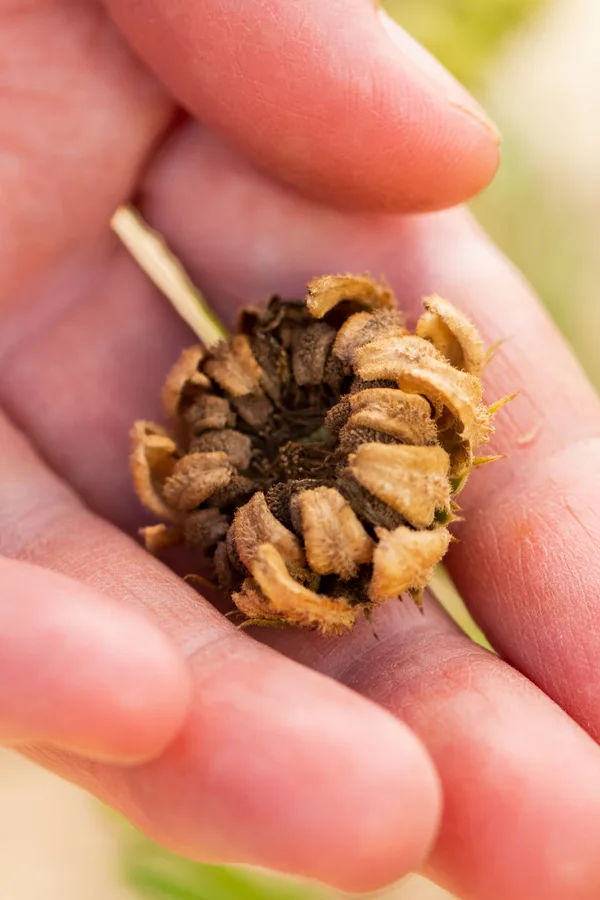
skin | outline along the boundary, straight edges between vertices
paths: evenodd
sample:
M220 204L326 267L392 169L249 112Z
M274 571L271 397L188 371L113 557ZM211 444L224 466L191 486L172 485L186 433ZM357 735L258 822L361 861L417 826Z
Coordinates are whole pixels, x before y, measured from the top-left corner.
M498 163L498 137L482 111L436 64L363 0L260 2L113 0L105 8L88 0L0 0L0 186L0 552L0 739L103 798L164 844L198 859L261 864L357 891L378 888L420 865L466 900L593 900L600 890L600 734L598 518L599 401L529 289L462 210L435 211L466 200L490 180ZM159 417L158 391L165 372L190 335L108 232L112 209L133 194L152 223L162 230L223 317L275 291L297 297L314 273L350 270L386 273L410 316L416 316L422 294L443 293L474 318L489 344L504 340L486 378L490 400L517 389L521 395L499 418L492 449L509 458L473 478L462 499L465 519L447 565L501 657L472 646L429 597L423 617L408 605L388 604L374 619L378 640L364 623L342 642L294 632L242 634L130 537L145 519L132 495L127 468L127 431L135 417Z

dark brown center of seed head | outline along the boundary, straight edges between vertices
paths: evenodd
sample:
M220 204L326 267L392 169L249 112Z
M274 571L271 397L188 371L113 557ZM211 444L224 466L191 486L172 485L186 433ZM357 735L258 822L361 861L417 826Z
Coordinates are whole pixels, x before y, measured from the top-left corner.
M337 329L327 322L315 322L303 304L276 303L271 305L267 314L253 323L249 335L253 353L265 373L272 410L264 422L257 427L244 421L244 397L238 401L238 429L251 437L253 451L250 466L244 474L255 482L257 490L267 491L276 484L302 480L313 480L319 484L328 483L334 477L336 442L336 434L324 424L328 413L350 388L352 379L330 353Z

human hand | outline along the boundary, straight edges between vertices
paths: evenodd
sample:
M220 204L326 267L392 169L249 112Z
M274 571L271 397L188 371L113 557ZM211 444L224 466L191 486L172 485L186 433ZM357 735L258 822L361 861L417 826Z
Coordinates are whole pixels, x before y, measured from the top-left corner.
M207 859L252 862L323 879L352 890L376 887L422 862L438 825L439 795L431 754L445 794L442 826L430 863L434 876L468 898L596 898L600 881L596 822L600 806L599 714L594 625L596 575L593 538L598 531L594 446L600 419L598 402L528 290L461 211L420 217L381 214L433 209L464 200L491 178L498 158L495 136L458 88L432 80L391 41L365 2L239 3L111 2L111 12L160 81L138 64L98 4L43 0L0 5L2 51L7 60L0 183L5 211L0 249L0 402L6 414L0 427L0 550L19 561L3 563L3 601L20 640L3 628L2 683L47 686L46 667L53 666L52 693L29 722L14 702L12 741L43 739L26 752L107 800L171 848ZM472 609L509 665L469 643L429 598L425 616L391 603L377 615L378 642L366 627L339 641L292 633L261 633L282 655L240 633L121 532L134 530L139 517L126 470L127 428L139 414L153 416L162 376L189 335L108 233L112 209L136 190L149 220L163 231L222 314L275 291L297 296L314 273L350 269L386 273L410 313L423 293L441 292L474 317L490 344L507 337L488 375L491 397L519 389L521 397L503 414L495 447L510 458L471 484L464 495L466 522L447 563ZM343 213L318 205L257 171L195 121L174 121L174 97L275 175L324 201L352 208ZM127 759L158 754L186 714L186 676L168 638L187 656L195 693L179 736L154 762L129 767L90 762L55 748L63 744L93 757ZM59 641L40 640L28 656L20 651L36 632L39 598L64 615ZM61 572L123 602L104 613L110 601L22 562ZM75 634L74 611L90 612L78 625L86 653L56 653ZM139 690L133 729L118 687ZM289 660L286 654L354 688L355 693ZM163 638L129 605L146 611L168 637ZM587 735L541 692L556 700L591 733ZM408 723L412 731L358 694L374 700ZM67 689L74 677L82 688L76 705Z

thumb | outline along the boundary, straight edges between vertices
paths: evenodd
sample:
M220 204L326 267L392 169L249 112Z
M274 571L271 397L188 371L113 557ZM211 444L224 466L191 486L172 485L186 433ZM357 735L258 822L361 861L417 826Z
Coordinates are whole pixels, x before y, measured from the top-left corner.
M205 0L200 5L193 0L104 0L115 20L150 66L193 114L226 137L253 161L313 197L335 205L383 211L425 211L450 206L469 199L492 179L499 161L499 134L472 97L421 47L370 0Z

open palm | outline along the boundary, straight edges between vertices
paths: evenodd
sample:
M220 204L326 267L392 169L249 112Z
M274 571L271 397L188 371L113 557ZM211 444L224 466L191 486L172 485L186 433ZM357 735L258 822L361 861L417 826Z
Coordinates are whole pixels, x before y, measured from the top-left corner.
M362 0L204 0L110 0L110 14L94 0L0 0L0 317L0 577L0 737L111 803L161 842L200 859L264 864L354 890L372 889L426 863L439 882L474 900L596 898L600 889L600 750L598 541L600 404L529 290L462 211L431 212L467 199L493 176L498 157L496 134L470 98L406 36ZM522 392L501 419L494 449L509 459L472 481L464 495L465 520L447 565L471 609L506 662L468 642L430 597L422 617L409 605L391 604L377 612L377 639L366 625L342 640L290 632L258 634L270 647L240 632L129 537L143 518L129 485L126 435L135 417L158 417L159 385L189 334L108 232L111 212L131 195L169 240L223 317L274 292L297 297L313 274L341 270L385 272L410 316L424 293L444 293L474 318L489 344L505 341L488 373L490 396Z

